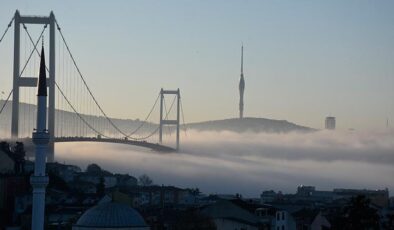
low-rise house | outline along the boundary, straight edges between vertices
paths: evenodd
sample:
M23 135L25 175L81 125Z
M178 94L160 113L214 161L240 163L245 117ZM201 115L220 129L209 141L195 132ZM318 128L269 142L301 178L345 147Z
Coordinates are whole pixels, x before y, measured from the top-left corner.
M301 210L291 214L292 215L296 223L296 229L309 230L321 230L330 229L331 225L327 218L322 215L321 211L317 210L307 209L303 209Z
M154 185L154 186L139 187L136 195L135 196L136 202L140 205L154 205L158 206L175 205L185 205L188 198L194 201L189 201L194 204L196 201L196 199L190 197L192 194L190 190L186 189L182 189L172 186L158 186Z
M76 183L71 184L72 187L71 188L85 194L96 194L97 190L96 184L89 182L81 181L79 181Z
M280 209L275 212L275 217L272 222L272 226L274 230L295 230L296 228L296 223L293 218L291 214L286 210Z
M86 173L80 173L78 176L77 180L83 182L87 183L96 184L100 183L100 178L102 177L98 175L94 175Z
M98 198L89 196L85 198L82 202L83 205L88 206L95 205L93 204L97 203L97 199Z
M112 188L116 186L117 184L117 179L116 177L111 175L112 176L106 176L102 177L104 178L104 184L105 188Z
M137 186L138 181L137 178L134 177L127 174L115 174L115 176L117 180L117 186L122 187L126 187L126 188L130 187Z
M390 197L389 200L389 207L394 209L394 197Z
M52 188L48 188L46 192L46 202L52 204L52 205L56 205L63 204L67 198L68 196L67 192L60 190L59 190Z
M215 224L217 230L243 229L246 230L258 230L260 223L260 219L259 217L236 205L228 200L220 200L215 203L202 208L201 212L202 214L211 218Z
M48 210L48 212L46 218L46 223L49 229L69 229L72 224L74 223L84 210L84 208L78 207L59 207L61 208L57 208L54 210Z
M111 188L116 186L117 184L117 178L112 174L108 172L103 170L103 171L93 173L91 172L86 172L78 173L78 175L76 177L77 180L80 181L95 184L95 185L99 184L102 179L104 180L104 184L105 188Z
M32 202L32 194L29 192L27 192L24 194L15 195L14 202L14 212L16 215L20 215L27 211L30 206L31 208Z
M192 206L198 205L199 203L199 196L198 194L194 194L189 191L185 190L180 192L179 201L178 203L181 205Z
M389 192L387 188L383 190L377 190L357 189L334 189L333 192L342 197L347 198L356 197L354 196L362 195L370 199L371 203L381 207L382 208L387 208L389 205Z
M47 163L47 169L48 173L49 171L54 173L64 180L65 182L69 183L73 181L77 175L77 174L81 172L81 170L79 167L72 165L61 164L56 162L54 163Z
M269 191L263 191L261 195L260 196L260 200L261 204L269 203L270 202L275 202L273 201L277 200L277 194L276 192L272 190L267 190Z

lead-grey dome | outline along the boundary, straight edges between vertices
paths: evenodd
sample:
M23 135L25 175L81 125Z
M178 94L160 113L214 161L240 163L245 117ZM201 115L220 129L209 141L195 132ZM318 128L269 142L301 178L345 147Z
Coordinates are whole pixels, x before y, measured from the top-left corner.
M74 230L85 229L145 229L149 229L144 220L138 212L129 206L125 204L116 203L112 202L100 204L89 209L81 216L77 222L73 227Z

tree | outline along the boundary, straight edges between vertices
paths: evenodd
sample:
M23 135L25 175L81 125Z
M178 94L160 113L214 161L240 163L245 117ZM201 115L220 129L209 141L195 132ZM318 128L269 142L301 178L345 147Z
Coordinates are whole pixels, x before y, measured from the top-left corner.
M52 171L50 171L48 172L49 180L48 188L52 188L63 191L68 191L69 189L68 185L67 184L59 175Z
M203 215L196 210L187 210L181 212L176 216L175 221L173 228L175 230L216 230L216 226L214 222L208 217Z
M101 167L96 164L89 164L87 167L86 172L88 173L97 174L101 173L102 170Z
M195 189L190 189L190 192L191 194L196 196L200 194L201 193L199 189L200 188L193 188Z
M105 188L104 179L103 177L100 177L100 181L99 182L96 186L96 192L97 196L101 197L104 196L105 192Z
M139 177L139 185L144 186L149 186L153 184L153 181L148 175L144 174L140 176Z
M16 144L13 149L13 157L15 162L15 166L14 167L15 173L22 173L24 172L25 158L26 153L24 148L24 144L21 142L16 142Z
M379 229L379 216L376 209L370 207L370 200L363 195L358 195L360 196L352 197L349 203L342 211L339 216L336 217L333 223L333 229L356 229L360 230Z
M6 153L8 154L11 153L10 148L10 146L8 142L3 141L1 142L0 143L0 149Z

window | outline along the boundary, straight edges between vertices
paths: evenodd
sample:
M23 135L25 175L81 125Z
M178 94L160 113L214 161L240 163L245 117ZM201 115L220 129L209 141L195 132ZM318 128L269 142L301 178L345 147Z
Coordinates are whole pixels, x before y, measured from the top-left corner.
M280 212L277 212L277 220L280 220Z
M285 214L286 213L282 212L282 220L286 219L285 218Z
M280 230L280 227L278 225L277 230Z
M282 229L283 230L285 230L285 226L283 224Z

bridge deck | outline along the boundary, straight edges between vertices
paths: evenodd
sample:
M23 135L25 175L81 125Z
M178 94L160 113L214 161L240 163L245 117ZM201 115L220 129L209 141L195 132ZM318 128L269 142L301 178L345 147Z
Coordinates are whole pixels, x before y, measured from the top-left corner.
M177 150L176 149L156 143L152 143L145 141L139 141L123 139L107 138L84 137L55 137L55 142L95 142L110 143L114 143L131 145L143 147L152 149L153 150L163 152L174 152Z
M176 152L176 149L174 148L158 144L159 143L152 143L144 141L139 141L122 139L108 138L83 137L55 137L55 142L94 142L111 143L124 144L142 147L149 148L155 151L164 152ZM29 147L32 143L32 139L30 138L19 138L18 140L6 139L0 139L0 141L6 141L10 142L19 141L25 143L25 147Z

